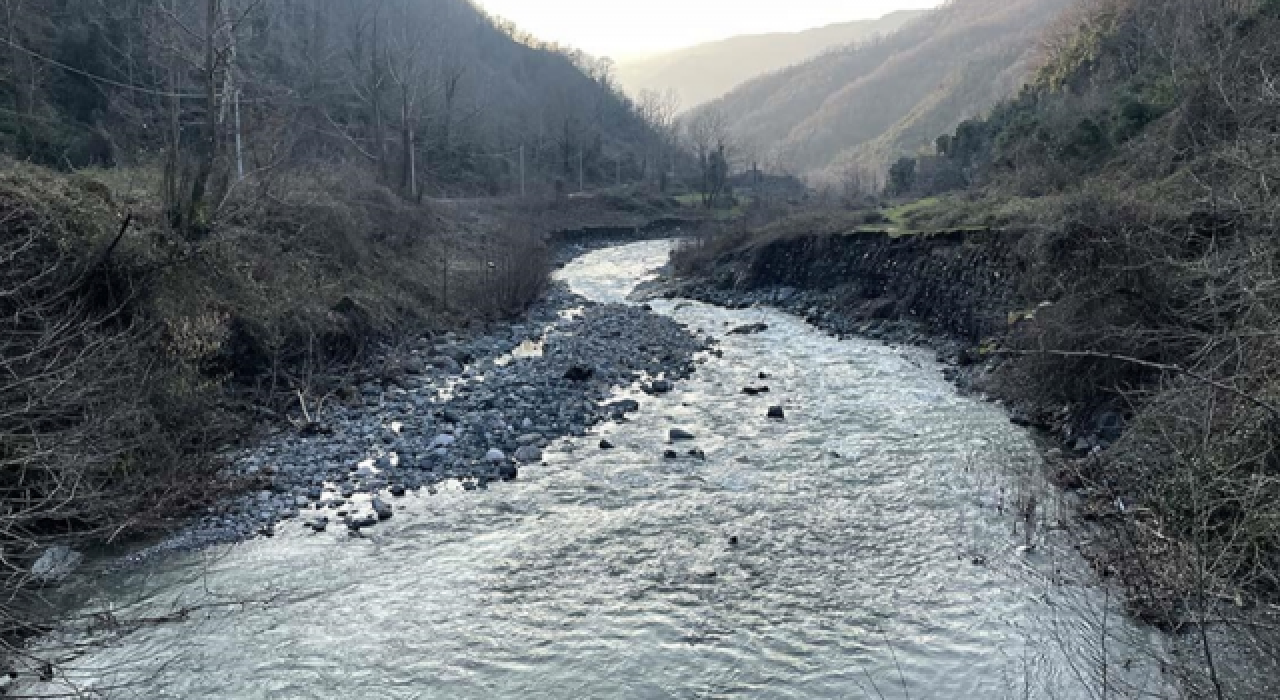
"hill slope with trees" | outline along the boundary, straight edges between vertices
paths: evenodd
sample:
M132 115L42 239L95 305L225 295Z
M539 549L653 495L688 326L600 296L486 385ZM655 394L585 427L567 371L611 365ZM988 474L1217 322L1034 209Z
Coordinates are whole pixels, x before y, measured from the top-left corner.
M747 83L706 107L723 113L738 143L762 162L793 173L837 173L853 165L870 172L883 170L896 157L911 154L966 118L981 115L1001 99L1013 95L1028 76L1038 53L1040 32L1071 0L956 0L913 21L898 32L837 51Z
M638 95L646 91L665 92L672 91L684 109L691 109L718 98L751 79L810 59L830 50L894 32L925 13L913 10L896 12L877 19L840 23L801 32L741 36L633 60L620 61L617 68L619 81L629 94Z

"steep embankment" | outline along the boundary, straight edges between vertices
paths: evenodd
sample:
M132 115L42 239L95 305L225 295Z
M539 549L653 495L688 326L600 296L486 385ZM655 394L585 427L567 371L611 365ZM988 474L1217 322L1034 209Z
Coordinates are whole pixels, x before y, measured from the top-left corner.
M936 333L946 334L977 345L984 338L1007 331L1009 314L1020 306L1014 285L1022 264L1013 251L1021 236L997 232L969 233L960 232L896 237L886 233L819 233L778 239L729 251L715 258L701 280L684 288L683 293L712 302L730 305L771 301L801 313L837 332L882 336L900 331L899 322L909 321Z

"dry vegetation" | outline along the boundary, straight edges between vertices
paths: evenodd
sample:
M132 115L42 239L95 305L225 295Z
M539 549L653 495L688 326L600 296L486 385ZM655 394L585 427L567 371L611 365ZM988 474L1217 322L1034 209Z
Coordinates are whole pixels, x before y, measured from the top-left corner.
M1025 273L1016 282L1027 304L1038 311L1004 342L1008 357L999 374L1004 395L1039 407L1047 422L1070 407L1072 437L1088 434L1101 415L1121 415L1126 429L1110 448L1070 462L1060 476L1085 497L1084 513L1098 523L1099 538L1090 548L1100 571L1126 587L1134 614L1180 635L1187 648L1177 672L1192 697L1274 697L1273 679L1280 664L1280 345L1280 243L1273 232L1280 205L1273 188L1280 174L1280 92L1273 77L1280 74L1280 4L1269 0L1099 0L1083 3L1052 29L1038 76L1018 97L938 140L937 154L897 168L900 184L924 199L886 212L886 217L913 229L979 224L1022 228L1017 256ZM825 232L849 225L854 213L834 222L823 214L701 242L682 254L688 272L770 237Z

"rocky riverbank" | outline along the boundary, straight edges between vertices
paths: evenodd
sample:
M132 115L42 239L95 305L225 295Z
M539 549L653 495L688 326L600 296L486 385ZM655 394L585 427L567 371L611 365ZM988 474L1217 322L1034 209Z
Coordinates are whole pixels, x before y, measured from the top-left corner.
M544 450L560 437L585 435L593 426L639 409L635 401L616 398L617 389L639 384L656 391L693 373L696 353L709 349L713 341L696 336L678 323L635 306L593 304L557 283L520 323L496 324L474 337L451 333L441 338L424 338L381 359L385 370L324 403L306 430L281 435L232 456L227 476L252 485L246 494L216 507L172 538L129 557L132 563L166 552L273 535L279 527L299 527L315 533L341 529L355 536L396 514L396 500L412 490L433 493L447 481L470 491L517 479L521 469L536 468Z
M998 379L1010 356L998 352L1021 318L1034 316L1034 304L1019 294L1020 258L1015 252L1020 236L985 231L896 238L887 234L818 234L768 242L735 250L699 264L700 273L680 276L669 270L667 278L645 290L651 296L693 299L730 308L766 305L791 313L838 337L864 337L888 343L930 347L948 367L946 374L961 390L996 397L1007 395ZM1008 399L1009 414L1015 423L1040 429L1055 441L1054 460L1064 456L1087 457L1113 444L1123 428L1123 417L1109 408L1046 406L1031 398Z

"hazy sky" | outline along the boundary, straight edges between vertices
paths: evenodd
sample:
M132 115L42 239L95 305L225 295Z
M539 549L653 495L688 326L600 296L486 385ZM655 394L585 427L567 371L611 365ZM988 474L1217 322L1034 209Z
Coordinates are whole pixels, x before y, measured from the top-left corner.
M617 58L681 47L741 34L801 30L849 20L876 18L895 10L934 7L942 0L479 0L480 4L492 13L513 21L522 29L542 39L576 47L597 55Z

